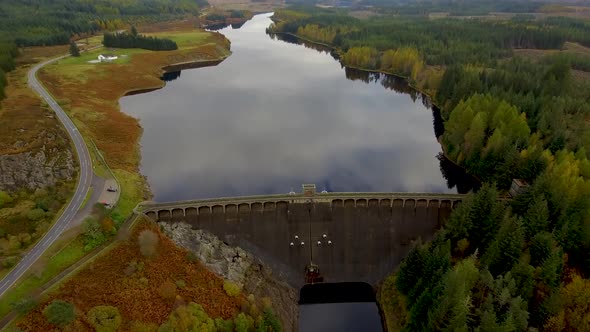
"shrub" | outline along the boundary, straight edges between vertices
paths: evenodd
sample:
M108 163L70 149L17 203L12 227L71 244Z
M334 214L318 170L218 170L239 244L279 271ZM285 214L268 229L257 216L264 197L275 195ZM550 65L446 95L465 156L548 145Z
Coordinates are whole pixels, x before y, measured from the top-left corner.
M158 294L164 299L174 299L176 296L176 285L169 281L165 281L158 289Z
M144 230L139 234L138 241L142 255L149 257L154 256L157 250L157 246L159 239L156 233L150 230Z
M94 217L89 217L84 220L84 225L83 223L84 228L85 242L85 250L89 251L99 246L107 240L102 230L102 228L98 220Z
M116 233L116 230L115 225L112 219L107 217L108 218L104 218L101 222L101 227L103 232L108 234L112 234Z
M177 280L175 283L178 288L183 289L186 285L186 284L184 280Z
M1 208L5 205L11 203L13 200L13 198L7 193L3 191L0 191L0 208Z
M282 331L280 321L276 314L271 310L273 309L267 308L263 313L262 319L258 326L257 327L257 331L272 332L278 332Z
M19 300L11 304L13 310L20 314L25 314L27 313L37 306L38 302L34 299L30 297L28 297Z
M47 305L43 311L43 315L46 317L48 322L59 327L63 327L69 324L74 321L75 317L74 307L72 303L60 300L55 300L48 305Z
M96 306L88 311L87 316L89 323L94 327L97 332L111 332L117 331L118 327L121 325L122 319L118 309L112 306Z
M231 320L225 320L221 318L217 318L216 320L215 318L215 326L218 332L233 332L234 330L234 322Z
M199 259L198 257L194 252L190 251L187 254L187 260L191 262L195 262L199 261Z
M45 217L45 212L43 209L37 208L35 209L33 209L27 212L27 218L32 221L37 221Z
M228 280L224 281L223 288L227 295L231 296L232 297L238 296L241 292L241 291L240 287L236 284L230 281L226 281Z
M170 315L167 321L162 324L158 330L159 332L178 331L188 331L211 332L216 331L215 322L207 314L203 309L201 305L192 302L187 305L182 305L176 308Z
M254 321L252 317L248 316L243 313L240 313L234 320L235 326L235 330L238 332L247 332L252 330L254 326Z

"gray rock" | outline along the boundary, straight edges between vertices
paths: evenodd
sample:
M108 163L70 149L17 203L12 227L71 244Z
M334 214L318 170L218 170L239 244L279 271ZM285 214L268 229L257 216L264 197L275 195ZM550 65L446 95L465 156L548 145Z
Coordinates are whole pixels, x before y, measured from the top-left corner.
M176 244L194 253L207 268L218 275L239 285L245 294L253 294L258 298L269 297L273 303L273 307L280 319L285 331L297 331L298 312L297 301L297 291L284 282L275 278L270 268L266 267L260 260L239 247L231 247L209 232L202 230L195 230L188 224L183 222L171 223L161 222L161 226L166 235L172 239Z
M26 188L32 190L55 185L59 181L68 181L73 179L76 173L76 169L71 151L69 149L62 151L47 151L47 148L44 147L35 152L31 151L16 154L0 155L0 190L7 191L14 191L22 188Z

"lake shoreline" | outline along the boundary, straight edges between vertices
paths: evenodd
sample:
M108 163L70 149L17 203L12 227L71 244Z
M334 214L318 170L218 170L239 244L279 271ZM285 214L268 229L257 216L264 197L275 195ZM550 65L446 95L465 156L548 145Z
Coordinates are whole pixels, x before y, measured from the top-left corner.
M177 51L161 51L133 50L133 55L127 63L89 64L83 61L73 62L64 61L45 69L39 76L42 81L57 98L66 101L65 108L80 128L84 135L95 142L116 175L121 181L121 200L119 207L123 215L129 214L138 202L151 199L153 195L146 176L141 173L140 167L142 158L140 149L143 130L138 119L129 115L121 110L120 101L122 97L158 90L166 86L166 82L161 79L162 75L177 68L196 68L215 65L221 62L231 55L229 40L219 33L193 29L184 31L162 31L157 34L183 38L183 34L198 37L181 45ZM82 96L83 91L95 91L91 97Z
M343 67L370 73L376 73L388 75L403 79L408 86L429 99L430 103L436 108L439 113L443 110L436 102L433 95L411 83L408 77L386 71L384 70L370 69L345 65L341 62L340 58L342 51L338 48L332 45L311 40L289 32L271 32L272 34L287 35L313 44L323 46L329 48L338 56L338 60ZM441 147L441 152L443 157L456 166L464 170L467 175L472 177L481 183L482 181L474 175L469 173L465 167L458 164L448 156L446 149L440 141L441 137L435 137Z

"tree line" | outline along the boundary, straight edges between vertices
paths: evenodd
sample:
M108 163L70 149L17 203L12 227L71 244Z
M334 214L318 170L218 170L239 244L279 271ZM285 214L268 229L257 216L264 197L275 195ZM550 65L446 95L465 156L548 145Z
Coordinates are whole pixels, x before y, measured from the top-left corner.
M166 50L174 50L178 49L177 44L172 40L164 38L159 38L138 34L134 27L131 33L126 32L118 33L104 33L103 45L106 47L119 48L138 48L157 51Z
M14 69L15 65L14 58L18 55L18 50L16 46L13 42L5 41L0 40L0 101L6 96L4 91L7 84L6 73Z
M189 14L197 14L199 7L207 5L206 1L176 0L126 1L105 0L101 1L69 0L57 0L53 1L35 0L25 1L8 0L0 2L0 31L9 32L19 46L68 44L71 35L91 34L101 30L100 22L111 22L121 18L125 21L145 17L157 18L159 20L164 20Z
M540 21L507 20L503 21L478 20L440 19L433 20L426 17L388 16L379 16L364 20L356 19L338 10L318 10L314 13L302 11L294 18L291 10L280 10L275 15L276 23L269 28L269 32L285 32L296 34L303 32L302 36L308 39L331 44L344 52L353 47L370 47L380 52L406 47L416 48L423 57L427 65L447 65L469 63L493 65L501 58L511 56L513 48L556 49L562 48L566 40L587 45L590 34L590 25L582 24L577 20L548 18Z

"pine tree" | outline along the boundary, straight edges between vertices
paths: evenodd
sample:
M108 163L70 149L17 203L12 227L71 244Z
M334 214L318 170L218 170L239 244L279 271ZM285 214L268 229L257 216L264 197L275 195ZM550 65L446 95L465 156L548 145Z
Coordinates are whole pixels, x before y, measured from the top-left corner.
M71 41L70 44L70 54L75 57L79 57L80 55L80 51L77 45L74 41Z
M521 222L514 217L510 216L506 216L502 222L500 229L492 242L486 251L482 258L482 263L488 265L490 272L494 275L499 275L512 269L513 265L517 262L522 252L524 245L524 234Z

